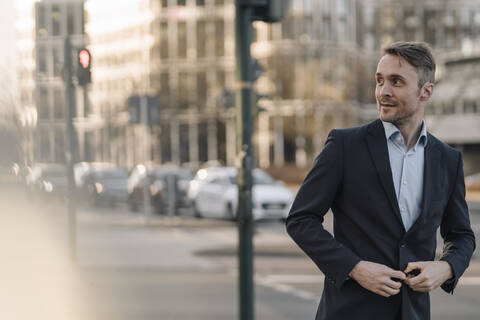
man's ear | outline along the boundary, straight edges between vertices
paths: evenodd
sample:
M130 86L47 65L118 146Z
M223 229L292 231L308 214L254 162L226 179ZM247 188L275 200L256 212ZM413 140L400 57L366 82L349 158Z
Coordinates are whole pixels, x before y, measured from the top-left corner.
M421 90L420 100L423 101L428 101L432 95L434 90L434 84L430 82L426 82L423 86Z

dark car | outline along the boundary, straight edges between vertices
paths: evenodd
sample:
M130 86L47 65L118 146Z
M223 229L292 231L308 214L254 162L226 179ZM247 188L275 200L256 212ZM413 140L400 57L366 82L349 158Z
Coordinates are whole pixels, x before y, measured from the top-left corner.
M27 168L19 166L17 163L4 164L0 163L0 199L12 200L11 197L15 197L20 196L25 193L26 189L26 176Z
M60 164L35 164L32 168L26 179L30 194L37 198L49 200L50 199L59 199L63 201L67 197L68 191L68 183L66 167Z
M113 207L118 203L126 203L128 198L127 185L128 174L126 170L120 167L115 166L107 167L94 167L90 168L89 172L85 175L83 185L87 193L87 197L90 204L94 206L99 206L105 204Z
M144 204L144 191L147 186L149 190L148 194L150 202L156 213L163 214L167 213L169 207L169 203L174 199L174 209L188 206L187 193L189 183L193 176L190 170L172 165L138 165L133 169L129 179L129 196L128 203L131 211L138 211Z

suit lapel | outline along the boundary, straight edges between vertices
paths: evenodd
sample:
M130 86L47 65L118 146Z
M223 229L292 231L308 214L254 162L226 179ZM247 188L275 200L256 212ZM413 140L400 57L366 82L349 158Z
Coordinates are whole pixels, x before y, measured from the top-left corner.
M395 215L402 226L403 224L393 183L392 171L391 170L387 144L384 129L381 120L377 120L369 126L369 133L366 138L370 153L383 187L394 211Z

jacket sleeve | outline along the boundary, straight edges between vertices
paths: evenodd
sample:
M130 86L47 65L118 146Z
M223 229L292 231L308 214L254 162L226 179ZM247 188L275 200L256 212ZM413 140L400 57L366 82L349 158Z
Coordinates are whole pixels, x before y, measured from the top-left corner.
M469 214L467 204L465 200L465 188L462 157L460 152L458 158L456 179L454 187L446 207L440 229L444 242L443 254L440 260L447 261L450 265L452 269L453 277L441 285L442 289L447 292L452 294L459 279L468 266L475 247L475 237L470 225Z
M323 226L324 216L332 205L342 187L343 175L343 144L341 132L332 129L328 137L324 148L315 161L313 167L302 184L293 203L286 221L287 232L297 244L313 261L325 275L327 280L331 282L339 289L348 278L348 274L361 259L352 250L336 240Z

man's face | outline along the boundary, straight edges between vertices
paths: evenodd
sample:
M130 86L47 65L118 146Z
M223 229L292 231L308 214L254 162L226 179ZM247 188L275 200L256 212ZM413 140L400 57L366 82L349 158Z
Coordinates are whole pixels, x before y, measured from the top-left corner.
M395 55L386 54L380 60L377 67L376 76L376 87L375 94L381 120L392 123L398 126L423 118L423 102L426 95L422 95L424 88L418 89L419 74L416 69L403 58ZM427 100L430 95L428 94Z

